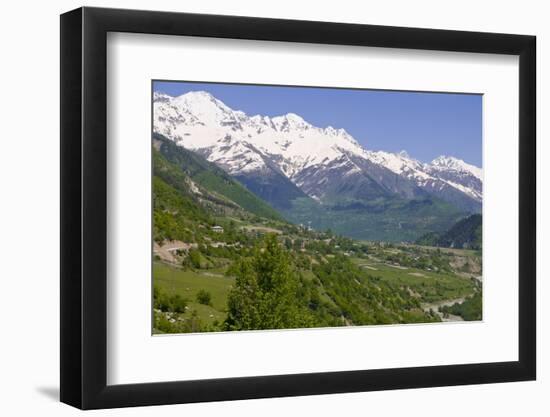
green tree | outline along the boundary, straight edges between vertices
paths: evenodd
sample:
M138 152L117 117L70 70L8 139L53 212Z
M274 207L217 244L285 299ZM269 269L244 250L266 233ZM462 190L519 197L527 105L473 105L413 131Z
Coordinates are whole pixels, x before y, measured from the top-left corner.
M260 329L271 329L308 327L312 325L312 321L303 300L299 298L300 282L299 274L292 262L288 252L278 242L275 234L271 234L266 236L262 244L255 248L253 258L240 260L232 267L232 272L236 277L235 287L231 291L228 298L228 315L224 326L229 330Z
M287 250L291 250L292 248L292 240L288 237L286 237L284 241L285 247Z
M203 289L202 289L197 292L196 297L197 302L204 305L211 305L211 294L207 291Z
M199 250L195 249L191 249L188 254L188 256L186 260L191 267L193 268L200 269L201 267L201 255Z

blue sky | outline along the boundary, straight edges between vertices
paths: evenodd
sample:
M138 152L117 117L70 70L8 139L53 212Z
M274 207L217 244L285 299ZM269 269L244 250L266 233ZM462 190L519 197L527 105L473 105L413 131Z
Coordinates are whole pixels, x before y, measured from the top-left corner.
M203 90L207 91L235 110L241 110L251 116L257 114L275 116L292 112L301 116L311 124L321 127L331 126L345 129L367 149L395 152L405 150L413 157L421 161L428 162L440 155L451 155L481 167L482 157L482 95L368 90L273 86L154 81L154 91L159 91L175 96L191 91Z

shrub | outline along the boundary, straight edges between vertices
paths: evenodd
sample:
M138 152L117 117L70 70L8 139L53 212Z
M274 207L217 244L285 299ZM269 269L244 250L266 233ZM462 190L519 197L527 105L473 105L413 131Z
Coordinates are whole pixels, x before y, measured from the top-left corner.
M186 300L182 298L178 293L170 298L171 310L172 311L178 313L184 313L187 304Z
M211 305L211 294L207 291L202 289L200 290L199 290L196 296L196 299L198 303L205 305Z
M163 312L167 312L184 313L187 305L187 301L178 294L170 296L160 289L160 288L155 285L153 295L154 308L159 310Z

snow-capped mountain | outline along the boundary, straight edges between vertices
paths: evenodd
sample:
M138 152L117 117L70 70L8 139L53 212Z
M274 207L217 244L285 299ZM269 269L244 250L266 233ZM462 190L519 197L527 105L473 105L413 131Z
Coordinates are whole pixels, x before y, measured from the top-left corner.
M397 154L380 151L372 153L374 161L401 176L413 180L416 185L430 193L438 196L453 203L458 203L463 194L470 198L476 203L480 204L482 200L482 169L456 158L447 156L440 156L428 164L420 162L409 157L407 153L403 151Z
M366 150L349 134L343 129L315 127L293 112L276 117L258 115L250 116L241 111L232 109L207 92L197 91L174 97L154 92L153 131L172 140L177 144L200 153L238 179L254 192L278 208L286 208L292 199L306 195L322 203L376 199L380 197L397 196L409 198L434 195L468 211L479 211L482 196L482 170L456 158L442 156L427 164L415 160L403 152L396 154L387 152Z
M258 115L250 117L240 111L234 111L208 93L204 92L191 92L175 98L156 93L154 99L154 130L187 148L197 150L208 150L208 159L223 165L233 174L255 170L265 165L262 156L282 156L280 167L289 179L302 169L331 160L341 155L341 150L346 150L356 153L364 152L363 148L343 129L319 128L308 123L299 116L292 113L272 118Z
M470 196L477 201L481 201L483 196L482 191L483 173L481 168L468 164L461 160L453 157L445 156L440 156L432 161L427 170L432 176L437 177Z

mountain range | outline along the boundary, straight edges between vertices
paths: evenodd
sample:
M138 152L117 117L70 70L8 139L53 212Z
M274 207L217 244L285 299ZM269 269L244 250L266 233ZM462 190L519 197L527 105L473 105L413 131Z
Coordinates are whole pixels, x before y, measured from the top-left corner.
M445 230L464 215L480 212L482 199L482 169L450 156L441 156L426 164L408 156L405 152L395 153L367 150L343 129L314 126L295 113L274 117L258 115L250 116L241 111L232 109L207 92L195 91L177 97L155 92L153 98L153 130L155 134L199 155L214 164L292 222L308 224L316 228L329 228L352 237L375 240L413 240L425 233Z

